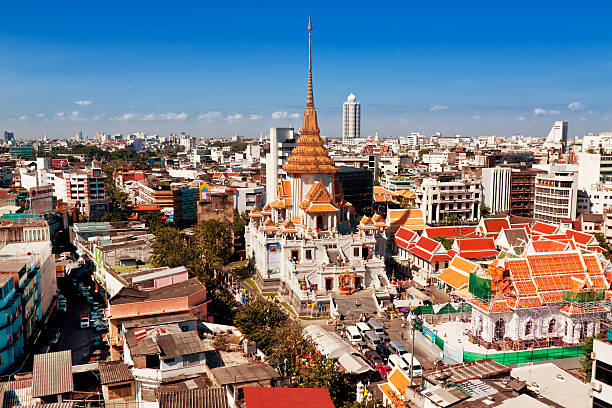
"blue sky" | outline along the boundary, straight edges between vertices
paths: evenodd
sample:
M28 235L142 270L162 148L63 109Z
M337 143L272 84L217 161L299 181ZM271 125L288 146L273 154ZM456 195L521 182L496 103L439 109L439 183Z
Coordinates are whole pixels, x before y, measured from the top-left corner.
M377 127L384 137L419 131L475 136L520 134L545 136L554 120L568 119L571 136L612 129L612 34L608 24L612 3L597 0L587 3L556 1L497 1L307 2L201 2L119 1L93 2L68 0L59 2L2 2L0 16L0 129L14 130L18 137L67 137L82 129L85 133L142 131L163 134L186 131L195 136L218 137L234 135L257 136L272 126L299 126L306 96L307 42L306 25L309 12L313 19L313 67L315 98L322 134L337 138L341 131L341 105L351 90L362 103L362 135L373 134Z

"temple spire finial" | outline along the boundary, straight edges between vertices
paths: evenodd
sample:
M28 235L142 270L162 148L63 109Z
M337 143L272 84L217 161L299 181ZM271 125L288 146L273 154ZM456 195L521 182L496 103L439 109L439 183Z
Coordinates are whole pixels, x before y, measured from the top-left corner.
M309 44L309 55L308 78L307 101L307 107L314 108L313 86L312 85L312 68L311 45L311 33L312 29L311 18L309 14L308 28Z

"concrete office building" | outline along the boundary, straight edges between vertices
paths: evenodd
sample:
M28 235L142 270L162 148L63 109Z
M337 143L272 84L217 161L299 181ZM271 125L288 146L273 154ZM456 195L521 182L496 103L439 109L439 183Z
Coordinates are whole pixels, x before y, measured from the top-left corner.
M547 174L537 175L535 181L534 216L536 220L552 223L559 224L565 219L575 220L577 215L578 177L577 167L574 165L553 165Z
M544 143L543 147L558 150L564 152L567 145L568 127L568 121L556 121L550 131Z
M593 361L591 385L592 391L592 402L591 407L596 408L604 408L612 406L612 345L609 339L595 339L593 342L593 352L594 356Z
M265 174L265 183L263 179L261 183L265 184L266 197L266 202L273 202L276 198L279 179L286 179L287 175L282 168L291 152L297 146L296 142L299 135L295 133L294 128L270 128L269 141L269 151L261 163L265 166L265 172L262 167L262 174Z
M468 180L444 181L434 178L425 178L420 186L416 188L417 201L423 213L426 223L438 223L444 221L447 216L455 216L464 221L474 221L478 220L481 189L480 180Z
M346 102L343 103L343 142L348 143L352 143L356 139L360 138L360 102L356 100L355 94L351 93L348 97Z
M501 212L508 212L510 208L511 172L511 168L495 167L493 168L483 168L481 181L482 187L482 203L488 207L493 214Z

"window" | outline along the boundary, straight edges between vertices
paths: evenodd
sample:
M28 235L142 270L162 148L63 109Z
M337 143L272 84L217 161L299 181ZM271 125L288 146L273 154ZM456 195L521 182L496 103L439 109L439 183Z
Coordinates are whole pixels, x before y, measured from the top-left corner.
M115 399L122 398L120 399L131 397L132 391L131 383L126 384L116 385L109 385L108 388L109 399Z
M312 250L308 250L310 249L306 250L305 251L305 258L309 260L312 259Z
M550 320L548 329L548 333L550 334L555 333L556 329L556 321L554 318Z
M359 257L360 255L359 247L355 247L354 250L354 255L355 257Z
M593 408L612 408L612 404L610 404L596 397L593 397Z
M201 360L200 358L200 354L196 353L197 354L191 354L183 356L183 362L185 367L192 366L200 364Z
M525 336L527 336L532 335L533 331L533 323L530 319L530 321L528 321L525 327Z
M603 362L596 359L595 366L595 379L603 383L608 385L612 385L612 365Z
M176 364L176 359L174 358L167 358L163 360L165 364L172 365Z

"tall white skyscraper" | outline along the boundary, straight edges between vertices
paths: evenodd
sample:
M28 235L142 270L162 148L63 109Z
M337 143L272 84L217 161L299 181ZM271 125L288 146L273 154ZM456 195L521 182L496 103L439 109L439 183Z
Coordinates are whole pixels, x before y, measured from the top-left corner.
M360 137L360 104L353 93L350 93L346 102L343 103L343 141L349 143L353 140Z
M564 152L567 145L568 127L568 121L556 121L550 131L544 143L543 147L547 148L551 148L560 150Z

